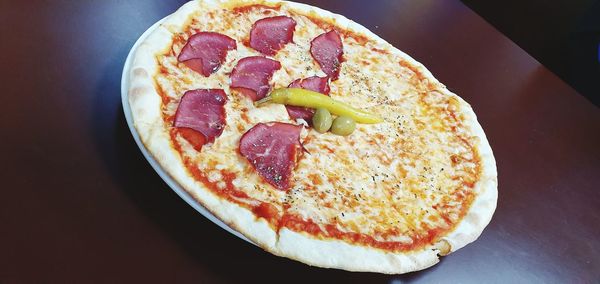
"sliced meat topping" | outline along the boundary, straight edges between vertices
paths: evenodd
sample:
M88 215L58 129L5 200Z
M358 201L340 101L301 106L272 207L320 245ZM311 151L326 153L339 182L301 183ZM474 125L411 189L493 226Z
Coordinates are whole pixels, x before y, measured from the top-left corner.
M300 133L302 129L302 125L296 125L278 122L270 123L259 123L249 130L241 137L239 147L240 154L246 158L253 166L258 173L264 180L278 189L285 191L289 189L292 172L296 164L297 158L301 151Z
M212 32L199 32L190 37L178 56L178 61L183 63L193 70L207 77L218 70L225 59L229 50L235 50L237 47L235 40L223 34Z
M179 128L181 135L187 140L198 150L205 142L214 142L215 138L221 135L226 124L226 117L224 105L227 101L227 97L225 93L222 89L198 89L185 92L181 99L175 115L174 126Z
M324 73L328 75L332 80L336 80L338 78L340 70L340 66L343 60L343 46L342 41L339 35L334 29L318 36L311 41L311 46L310 50L311 54L320 66Z
M313 76L303 79L298 79L292 82L288 87L291 88L300 88L309 90L317 92L328 95L330 90L329 86L328 77L323 77ZM310 108L293 106L286 106L287 111L290 117L293 119L301 118L310 123L315 110Z
M276 16L274 17L266 18L256 21L253 25L250 34L250 46L256 50L266 55L273 56L288 43L292 42L296 24L295 20L290 17L284 16Z
M239 60L237 64L234 68L230 76L231 80L231 88L236 90L251 98L254 101L261 99L266 96L271 89L269 82L273 75L273 73L281 68L281 64L277 61L261 56L251 56Z

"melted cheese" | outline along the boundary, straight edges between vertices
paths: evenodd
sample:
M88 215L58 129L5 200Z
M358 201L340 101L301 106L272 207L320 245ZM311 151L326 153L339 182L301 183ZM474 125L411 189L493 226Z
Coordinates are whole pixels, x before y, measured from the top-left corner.
M277 190L262 180L245 158L238 153L239 138L249 129L260 122L278 121L292 123L283 105L272 105L256 108L249 99L229 89L229 74L239 59L260 54L242 43L247 39L252 24L261 18L278 15L289 15L297 21L294 42L287 45L273 57L281 63L282 69L275 72L272 80L274 87L285 87L295 79L325 75L309 53L311 39L328 30L324 24L302 15L256 7L240 13L223 10L194 15L189 27L185 32L177 31L171 51L157 57L162 70L154 77L163 96L163 113L166 120L172 120L182 94L188 90L202 88L221 88L229 95L229 102L225 105L227 126L213 144L206 145L198 153L182 137L176 136L174 143L179 145L183 156L202 172L214 190L225 192L227 186L223 174L234 174L232 185L248 197L231 196L230 200L252 208L264 202L276 206L280 218L285 214L299 217L318 226L323 233L319 237L334 237L328 232L333 225L337 233L355 233L371 236L376 242L394 242L409 246L430 233L447 231L461 219L474 196L471 187L479 175L479 159L461 125L461 117L455 114L453 98L429 89L425 81L397 55L389 52L377 42L343 33L344 59L339 79L331 83L331 97L378 114L386 119L384 123L372 125L359 125L354 133L347 137L337 136L330 133L320 134L311 129L303 130L302 139L307 152L299 160L293 175L291 189L286 192ZM226 61L217 72L207 78L178 63L176 58L188 37L198 31L215 31L236 39L237 49L228 53Z

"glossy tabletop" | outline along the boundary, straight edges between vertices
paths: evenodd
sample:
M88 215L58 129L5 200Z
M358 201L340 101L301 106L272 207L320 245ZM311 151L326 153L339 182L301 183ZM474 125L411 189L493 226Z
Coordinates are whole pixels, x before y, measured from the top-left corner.
M424 271L402 275L386 275L315 268L267 253L226 232L203 217L176 195L157 175L142 156L127 128L120 102L120 76L127 53L139 35L155 22L174 11L184 1L135 0L73 1L67 0L0 1L0 79L1 83L0 135L0 283L38 282L185 282L345 282L368 283L386 282L517 283L597 283L600 279L600 110L577 93L516 45L459 2L430 0L420 1L306 1L311 4L342 14L362 24L427 66L438 79L473 106L493 148L498 165L499 195L498 207L492 221L477 241L442 259L438 265Z

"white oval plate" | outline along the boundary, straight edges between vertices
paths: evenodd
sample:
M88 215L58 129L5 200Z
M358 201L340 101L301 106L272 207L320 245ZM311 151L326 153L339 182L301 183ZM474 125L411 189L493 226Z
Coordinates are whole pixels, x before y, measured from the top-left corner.
M143 33L133 46L128 55L124 65L121 84L121 93L123 110L127 123L135 141L146 159L158 174L167 184L174 191L191 206L208 219L222 228L236 236L250 243L255 244L238 232L234 230L217 218L205 208L197 202L174 180L166 173L145 147L141 141L139 136L133 125L132 116L128 98L128 92L130 67L133 53L144 39L157 27L163 22L165 18L163 18Z

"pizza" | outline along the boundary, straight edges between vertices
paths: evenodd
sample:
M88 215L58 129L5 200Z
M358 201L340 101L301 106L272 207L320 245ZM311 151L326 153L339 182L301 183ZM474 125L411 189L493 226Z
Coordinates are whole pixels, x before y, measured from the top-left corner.
M268 252L319 267L386 273L403 273L427 268L438 262L440 257L455 251L476 239L491 220L497 201L497 176L494 156L485 135L470 105L435 79L424 66L360 25L342 16L308 5L283 1L200 0L189 2L162 21L134 51L129 71L128 96L134 126L144 146L166 172L196 201L225 223ZM382 120L363 123L357 115L350 133L337 135L333 127L328 131L317 131L315 103L334 102L339 109L332 108L333 123L355 113L377 116ZM295 95L300 104L257 103L282 92Z

